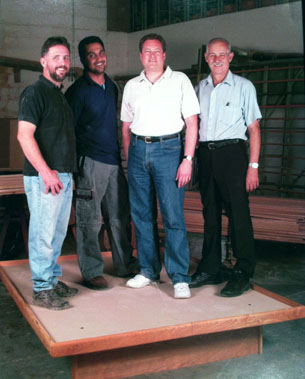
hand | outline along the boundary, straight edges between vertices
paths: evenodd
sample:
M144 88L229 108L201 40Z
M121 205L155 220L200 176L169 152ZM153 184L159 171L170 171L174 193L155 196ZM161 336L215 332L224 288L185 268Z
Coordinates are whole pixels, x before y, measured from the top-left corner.
M64 188L62 183L58 177L58 172L55 170L50 170L48 173L43 175L41 174L43 181L45 185L45 192L47 195L50 191L51 192L53 196L60 193L60 191Z
M176 179L178 182L178 188L180 188L184 186L191 180L192 172L192 161L189 161L185 159L183 159L183 160L179 167L177 172Z
M248 167L248 169L246 179L246 188L247 192L250 192L258 188L259 184L258 169L255 169L251 167Z

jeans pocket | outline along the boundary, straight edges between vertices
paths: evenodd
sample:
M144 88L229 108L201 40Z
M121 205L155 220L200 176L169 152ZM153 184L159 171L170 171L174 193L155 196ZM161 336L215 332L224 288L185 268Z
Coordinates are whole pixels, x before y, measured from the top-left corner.
M164 150L173 151L175 151L180 152L182 145L182 143L180 139L178 138L174 138L172 139L166 140L162 142L162 146Z

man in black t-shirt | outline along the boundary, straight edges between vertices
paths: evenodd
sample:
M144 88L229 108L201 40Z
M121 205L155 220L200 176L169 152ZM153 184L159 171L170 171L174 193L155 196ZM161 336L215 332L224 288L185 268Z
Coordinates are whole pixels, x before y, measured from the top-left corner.
M40 62L43 68L43 72L38 81L24 90L20 98L18 121L18 140L26 157L24 169L24 185L30 212L29 237L29 259L33 284L33 300L35 305L55 310L61 310L71 307L65 298L77 295L78 289L69 287L57 278L63 274L61 268L57 262L67 230L71 208L73 186L72 173L76 171L76 159L75 138L73 124L73 115L65 98L61 92L62 84L70 68L70 46L65 37L49 37L42 46Z

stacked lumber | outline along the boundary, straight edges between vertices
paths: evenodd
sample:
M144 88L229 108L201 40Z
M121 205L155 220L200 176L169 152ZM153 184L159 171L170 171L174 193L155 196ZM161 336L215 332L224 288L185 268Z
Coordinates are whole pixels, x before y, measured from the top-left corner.
M250 196L249 198L251 215L253 224L255 239L305 244L305 200L297 199L292 199L257 196ZM185 197L184 208L187 231L193 233L203 233L204 227L204 223L202 215L202 206L199 192L187 191ZM224 213L222 217L222 235L228 236L228 219ZM159 211L158 218L159 229L163 229L161 217Z
M23 175L21 174L11 174L7 175L0 175L0 195L5 195L20 194L24 193Z
M305 244L305 200L267 197L250 196L250 207L254 231L255 239L272 240L286 242L300 243Z

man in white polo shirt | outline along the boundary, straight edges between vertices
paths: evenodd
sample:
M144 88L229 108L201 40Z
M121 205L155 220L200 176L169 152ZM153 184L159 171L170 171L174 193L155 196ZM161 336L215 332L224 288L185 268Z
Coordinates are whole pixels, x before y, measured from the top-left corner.
M140 58L144 68L140 75L130 80L125 86L122 103L121 118L123 122L122 136L125 155L128 162L128 176L131 213L135 228L140 269L140 273L128 281L126 285L133 288L142 288L159 279L161 268L161 262L158 247L158 241L154 238L156 227L155 193L158 199L166 235L164 254L166 271L174 286L175 298L190 298L188 269L189 265L189 250L186 235L183 204L184 200L184 186L190 181L192 172L192 164L197 138L199 105L192 84L184 73L172 71L169 66L165 67L166 51L166 44L162 36L155 34L150 34L142 37L139 44L140 52ZM180 134L186 124L186 133L184 150Z

